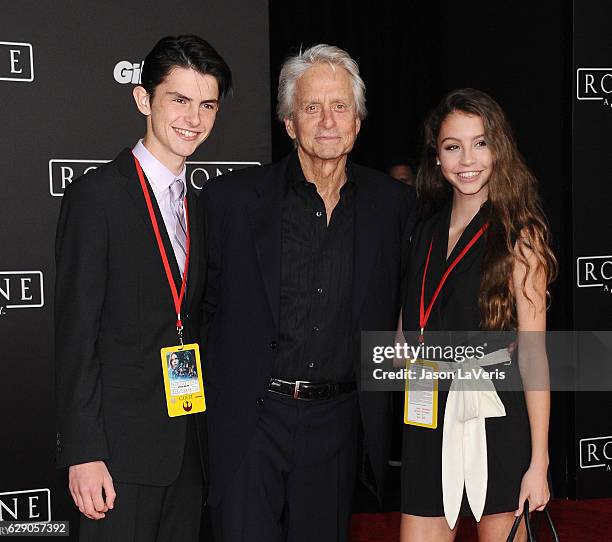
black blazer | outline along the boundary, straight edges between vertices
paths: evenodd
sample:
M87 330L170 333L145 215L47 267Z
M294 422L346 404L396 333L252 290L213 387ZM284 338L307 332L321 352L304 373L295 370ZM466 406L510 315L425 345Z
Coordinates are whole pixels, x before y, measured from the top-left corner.
M205 354L205 375L209 406L208 416L210 471L209 501L213 506L219 503L224 488L239 465L257 423L272 371L279 330L282 198L286 180L288 157L276 164L238 171L207 183L200 198L207 221L208 273L205 306L208 328L203 347ZM400 303L400 283L405 266L408 238L413 222L414 190L376 171L349 163L351 177L357 185L355 205L355 251L353 309L351 316L357 346L361 330L396 330ZM385 393L359 392L365 440L365 449L370 459L376 492L380 495L387 463L390 396ZM360 374L356 358L356 375Z
M60 212L56 241L55 336L56 352L57 466L62 467L95 460L104 460L115 481L163 486L171 483L180 471L185 441L186 417L169 418L166 408L160 353L161 347L177 345L175 309L131 151L125 148L115 160L75 180L66 190ZM191 249L186 297L183 312L185 342L199 340L205 273L204 223L194 192L188 189L187 195L191 238ZM156 200L151 196L176 283L180 286L180 273Z

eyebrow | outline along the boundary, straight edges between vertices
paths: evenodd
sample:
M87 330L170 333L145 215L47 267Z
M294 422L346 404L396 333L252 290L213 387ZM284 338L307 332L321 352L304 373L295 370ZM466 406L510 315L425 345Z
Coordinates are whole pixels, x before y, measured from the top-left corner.
M300 104L311 103L322 103L325 101L325 97L319 97L321 96L314 97L310 96L305 98L299 102ZM352 102L351 98L348 96L337 96L328 100L328 101L333 103L338 102Z
M460 139L455 137L450 136L445 138L439 143L444 143L445 141L450 140L460 141ZM484 137L484 134L480 134L475 136L472 138L472 141L476 139Z
M167 91L166 95L182 99L189 102L193 101L192 99L186 96L185 96L178 92L173 92ZM214 103L218 104L220 100L216 99L208 99L200 102L201 104L208 103Z

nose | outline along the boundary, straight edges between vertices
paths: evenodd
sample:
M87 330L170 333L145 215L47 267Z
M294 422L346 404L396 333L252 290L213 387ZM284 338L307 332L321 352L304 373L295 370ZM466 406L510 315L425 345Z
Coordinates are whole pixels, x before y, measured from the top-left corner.
M199 105L195 103L190 103L188 110L185 115L185 118L188 124L193 127L197 126L200 122L200 109Z
M323 127L327 129L333 127L335 123L335 117L333 112L330 108L323 107L322 110L320 122Z
M464 148L461 155L461 163L464 165L470 165L474 163L475 159L473 154L473 150L469 147L464 147Z

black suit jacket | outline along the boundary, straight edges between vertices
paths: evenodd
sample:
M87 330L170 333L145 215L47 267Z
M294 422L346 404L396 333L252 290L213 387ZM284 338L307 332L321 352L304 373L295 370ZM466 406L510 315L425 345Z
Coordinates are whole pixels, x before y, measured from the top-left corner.
M186 417L169 418L166 408L160 353L161 347L177 345L175 309L131 151L125 148L115 160L75 180L67 189L62 202L56 237L55 339L56 349L57 467L104 459L115 481L163 486L171 483L179 473L185 444ZM186 298L183 302L184 335L187 343L199 339L205 274L204 222L195 194L189 188L187 194L191 240L191 249ZM149 186L160 229L176 282L180 286L180 272L157 203ZM201 415L195 415L201 425Z
M257 423L272 371L279 330L282 198L287 176L288 157L276 164L238 171L207 183L200 198L207 221L208 273L205 307L208 329L204 344L209 412L208 417L210 468L209 503L216 505L239 464ZM400 283L405 266L408 238L413 222L414 190L374 170L349 163L351 177L357 185L355 204L355 248L353 304L351 318L357 346L361 330L396 330L400 303ZM390 397L386 393L359 392L366 451L369 457L376 491L380 495L387 463ZM356 355L356 374L360 375L358 355Z

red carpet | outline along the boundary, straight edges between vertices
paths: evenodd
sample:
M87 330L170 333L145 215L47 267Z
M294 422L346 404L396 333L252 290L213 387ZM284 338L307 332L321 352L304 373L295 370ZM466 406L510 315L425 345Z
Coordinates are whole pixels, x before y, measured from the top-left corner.
M607 542L612 541L612 499L598 499L581 501L553 500L548 506L559 535L561 542ZM350 542L378 542L397 541L399 537L400 514L395 512L380 514L355 514L352 520ZM456 542L477 542L475 521L464 519L461 523ZM551 540L548 535L538 537L538 542L545 542ZM543 525L546 522L542 521L542 533L544 533Z

